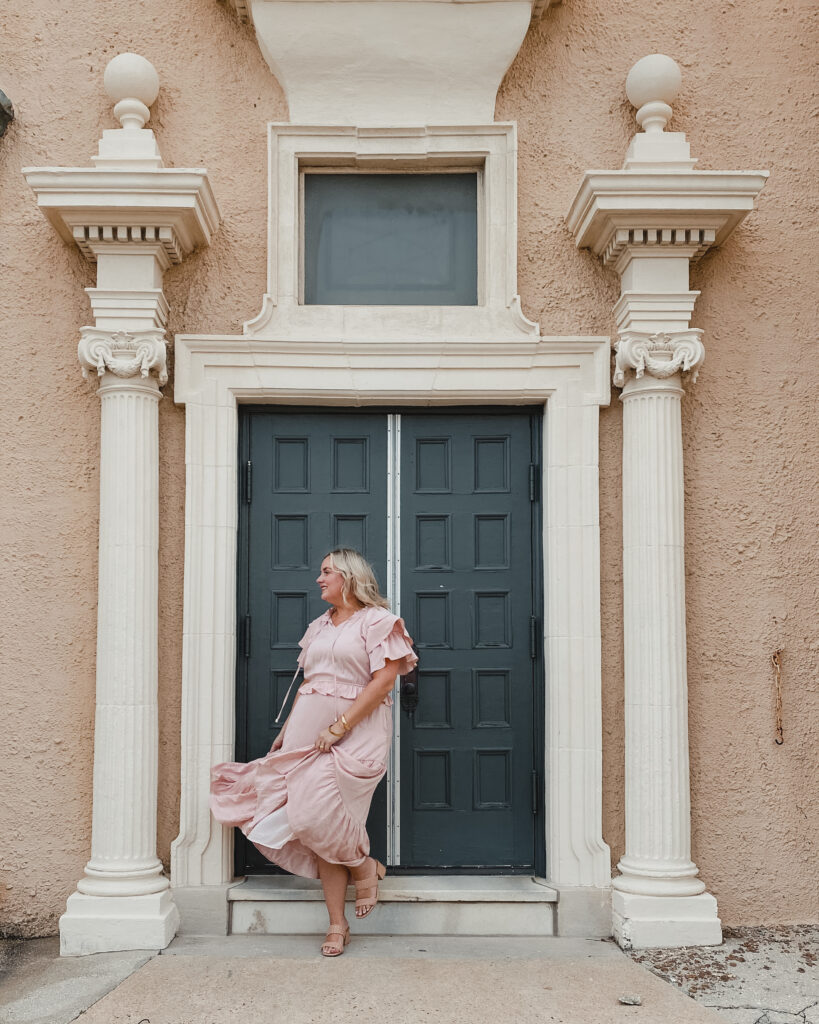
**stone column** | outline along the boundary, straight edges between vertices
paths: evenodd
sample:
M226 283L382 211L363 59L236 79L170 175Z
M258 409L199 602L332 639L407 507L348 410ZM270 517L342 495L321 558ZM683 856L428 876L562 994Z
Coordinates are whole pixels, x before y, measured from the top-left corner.
M617 866L621 874L612 881L613 932L625 947L721 943L721 928L715 899L707 893L691 858L684 547L684 496L681 404L684 377L692 385L706 356L700 330L688 328L697 293L688 290L690 245L664 250L630 242L619 255L622 295L614 311L619 329L613 383L623 391L623 583L626 851Z
M165 170L152 130L143 128L160 85L151 63L134 54L121 54L106 67L105 84L123 128L105 131L92 169L28 168L24 172L45 214L66 241L73 241L97 267L97 287L88 289L96 325L82 328L78 354L84 376L98 379L101 404L97 659L91 856L60 920L61 954L76 955L112 950L165 948L176 933L180 918L156 849L158 764L158 569L159 493L158 405L167 376L165 330L168 307L161 288L163 271L198 244L207 244L220 216L204 171Z
M165 343L159 330L107 332L85 328L78 352L84 375L91 371L100 375L101 413L97 665L91 857L59 923L63 955L126 948L164 948L175 934L180 919L156 850L158 747L157 669L158 665L158 418L159 386L167 381Z
M638 61L627 77L626 90L643 131L634 136L621 171L587 171L567 218L580 246L588 246L621 276L621 296L614 310L618 332L613 383L623 390L623 579L626 849L612 883L612 931L625 948L715 944L722 940L715 898L707 893L691 856L685 609L683 455L681 425L683 378L693 384L705 354L700 331L689 327L698 292L689 291L689 262L725 239L749 211L767 176L766 172L695 171L685 134L665 131L681 81L680 68L669 57L655 54Z
M681 425L682 372L690 371L692 381L705 355L699 330L672 334L623 331L617 343L614 383L623 389L623 609L625 656L625 751L626 851L618 865L621 875L613 880L614 933L622 944L640 946L720 943L721 933L715 898L707 893L691 858L685 608L683 455Z

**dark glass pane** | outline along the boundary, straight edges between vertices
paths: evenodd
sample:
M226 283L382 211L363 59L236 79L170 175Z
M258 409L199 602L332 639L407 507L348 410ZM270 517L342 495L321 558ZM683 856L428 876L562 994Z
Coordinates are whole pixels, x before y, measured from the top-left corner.
M417 305L477 305L477 175L473 173L450 174L305 174L304 299L306 304Z

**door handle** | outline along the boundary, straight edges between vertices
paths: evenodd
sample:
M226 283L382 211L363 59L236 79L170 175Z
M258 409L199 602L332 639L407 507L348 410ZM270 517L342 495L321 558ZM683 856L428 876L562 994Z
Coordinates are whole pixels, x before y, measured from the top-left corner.
M416 681L408 681L406 677L402 677L400 696L402 710L411 715L416 711L419 701L417 683Z
M400 699L402 710L412 715L417 708L419 701L418 682L419 676L417 663L407 674L400 676ZM413 643L412 648L417 658L418 655L417 648Z

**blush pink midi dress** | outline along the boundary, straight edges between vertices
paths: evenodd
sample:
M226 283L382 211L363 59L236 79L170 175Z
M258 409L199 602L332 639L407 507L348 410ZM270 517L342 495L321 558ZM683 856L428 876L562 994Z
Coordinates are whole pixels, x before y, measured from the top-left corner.
M310 878L318 878L318 859L354 867L366 861L370 847L366 821L374 789L384 774L392 735L391 695L324 753L313 747L319 733L346 712L377 670L389 659L395 663L396 674L405 674L417 661L402 619L381 608L367 606L337 626L332 623L329 610L310 624L299 644L302 649L298 659L305 678L284 729L281 747L249 763L222 762L212 768L210 806L215 819L224 824L238 827L266 858L295 874Z

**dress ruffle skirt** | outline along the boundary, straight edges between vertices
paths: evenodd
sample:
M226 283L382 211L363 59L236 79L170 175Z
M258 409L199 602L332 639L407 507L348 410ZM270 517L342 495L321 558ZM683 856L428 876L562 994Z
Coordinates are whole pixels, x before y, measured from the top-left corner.
M368 857L370 844L365 827L373 792L384 774L392 735L392 716L390 696L324 753L314 747L318 734L346 712L377 670L390 660L398 673L404 673L417 662L402 620L380 608L364 608L336 628L330 624L328 613L313 622L300 642L303 651L299 659L306 677L285 727L281 748L249 763L221 763L213 767L210 804L215 819L225 825L238 827L266 858L296 875L318 878L318 858L331 862L356 867Z
M223 824L237 826L268 859L296 875L318 878L317 855L326 861L353 866L361 864L369 854L370 844L365 825L374 789L385 773L392 731L391 708L383 704L326 752L320 752L313 747L318 734L353 704L351 699L312 692L300 695L289 718L281 748L249 763L223 763L213 767L210 804L214 817Z

